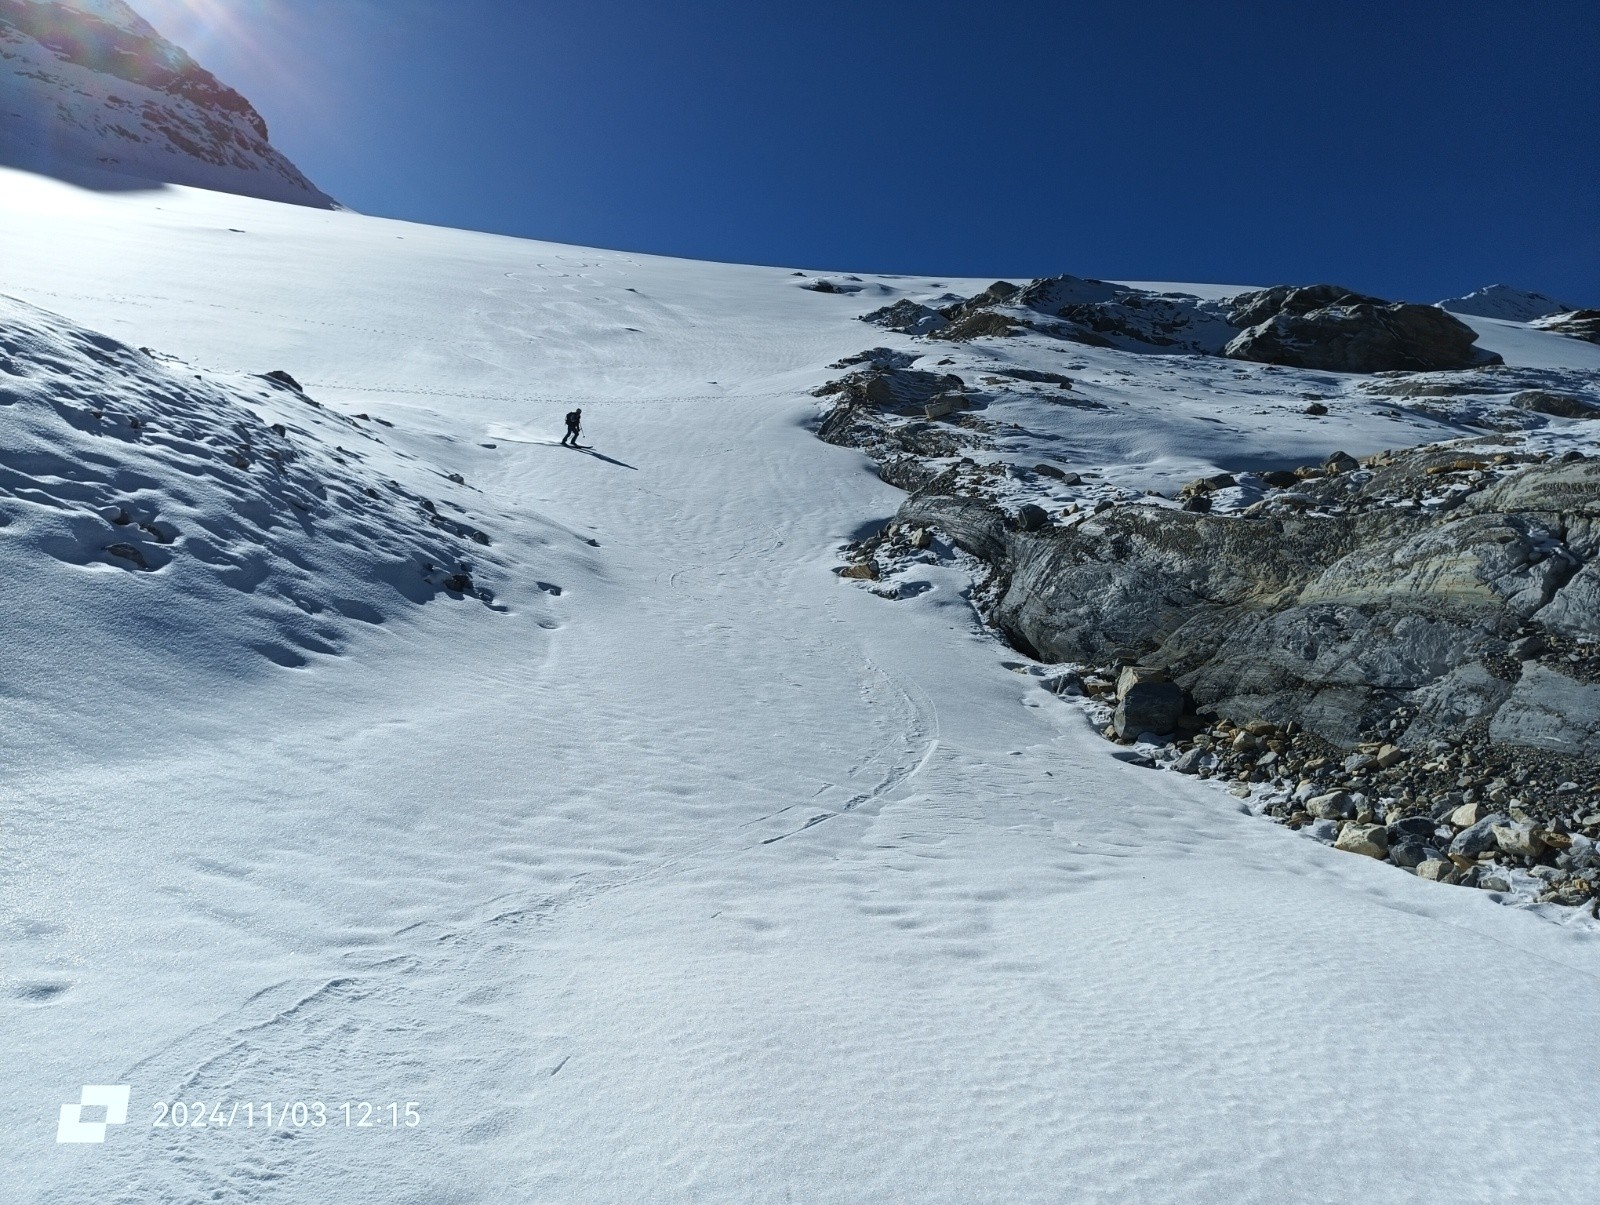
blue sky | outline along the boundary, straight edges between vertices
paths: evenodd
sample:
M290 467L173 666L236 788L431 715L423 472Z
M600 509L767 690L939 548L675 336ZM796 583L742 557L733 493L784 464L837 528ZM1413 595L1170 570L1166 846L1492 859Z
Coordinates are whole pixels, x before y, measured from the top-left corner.
M1023 277L1064 272L1118 278L1269 283L1327 281L1425 301L1501 280L1580 304L1600 305L1600 20L1587 2L1285 2L818 0L787 4L644 0L131 0L264 112L280 146L323 188L363 212L563 241L698 257L823 268ZM178 12L187 3L209 14L198 22Z

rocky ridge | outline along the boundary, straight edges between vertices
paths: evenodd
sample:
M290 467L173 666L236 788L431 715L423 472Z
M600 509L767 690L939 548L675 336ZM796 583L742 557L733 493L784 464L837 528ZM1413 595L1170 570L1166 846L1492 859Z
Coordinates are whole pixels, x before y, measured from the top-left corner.
M1070 276L1038 279L1022 287L1001 280L973 297L936 308L904 300L864 316L864 320L903 333L956 341L1008 334L1027 329L1087 345L1137 351L1212 355L1262 363L1339 372L1428 371L1498 364L1499 357L1476 347L1477 332L1438 307L1385 301L1335 285L1283 286L1246 292L1224 301Z
M100 183L109 175L179 184L329 209L335 204L271 144L267 124L253 106L156 31L121 0L0 0L0 162L24 169Z
M1209 473L1167 492L1132 489L1113 472L1020 458L1022 447L1049 447L1060 435L1020 438L1012 414L1051 414L1055 432L1115 416L1106 392L1068 374L1007 365L998 349L1059 336L1030 326L959 341L940 337L1024 293L1002 282L967 305L944 307L936 324L907 302L892 318L924 328L911 349L877 347L833 366L845 373L822 387L821 438L864 450L909 497L882 531L848 547L841 574L890 599L919 592L918 565L955 559L972 567L975 604L1056 693L1082 693L1110 737L1145 762L1228 781L1262 814L1427 877L1571 904L1593 898L1600 876L1600 688L1600 475L1600 386L1588 372L1493 365L1344 377L1338 390L1311 394L1304 422L1389 403L1444 433L1480 432L1357 457L1334 451L1317 462ZM1292 290L1262 292L1207 305L1214 314L1326 309L1327 294L1291 301ZM939 354L951 342L973 345L971 357ZM1349 797L1339 808L1309 803L1331 793ZM1493 814L1496 820L1459 845L1456 838ZM1493 809L1466 822L1468 804Z

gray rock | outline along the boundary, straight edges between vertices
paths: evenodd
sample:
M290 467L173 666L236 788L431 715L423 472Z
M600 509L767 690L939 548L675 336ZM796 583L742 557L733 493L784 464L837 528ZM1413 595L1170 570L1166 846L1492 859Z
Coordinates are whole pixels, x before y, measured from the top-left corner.
M1407 868L1415 868L1428 860L1428 847L1417 841L1405 840L1390 846L1388 852L1390 861L1396 865Z
M1183 713L1185 701L1183 690L1175 684L1162 682L1142 682L1130 689L1119 704L1113 718L1113 725L1117 735L1125 739L1147 732L1165 736L1175 730Z
M1412 816L1399 819L1389 825L1392 840L1397 840L1402 837L1428 839L1433 837L1437 828L1437 822L1430 817L1422 816Z
M1191 748L1179 757L1172 765L1172 769L1179 773L1189 775L1197 774L1204 764L1208 752L1199 748Z
M1494 836L1499 850L1513 856L1537 858L1545 851L1546 845L1544 841L1533 827L1527 824L1512 824L1494 826Z
M1503 813L1494 813L1457 834L1450 844L1448 854L1453 858L1473 858L1480 854L1494 850L1496 846L1495 826L1506 824L1508 818Z
M1489 731L1492 740L1559 751L1584 753L1590 756L1600 756L1600 683L1581 683L1538 664L1526 664L1506 703L1496 714Z
M1336 849L1382 860L1388 855L1387 833L1383 826L1351 823L1342 828L1335 843Z
M1442 859L1429 859L1417 865L1417 876L1428 881L1455 884L1459 879L1459 872L1452 862Z
M1572 419L1589 419L1600 417L1600 408L1572 395L1540 390L1528 390L1520 392L1512 397L1511 404L1520 410L1551 416Z
M1304 809L1311 815L1319 819L1338 820L1354 818L1357 808L1352 796L1344 791L1326 793L1307 800Z

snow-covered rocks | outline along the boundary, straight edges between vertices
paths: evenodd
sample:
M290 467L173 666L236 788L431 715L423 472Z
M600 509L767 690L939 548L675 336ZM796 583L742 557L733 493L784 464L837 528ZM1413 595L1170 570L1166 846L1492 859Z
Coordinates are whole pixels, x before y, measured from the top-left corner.
M325 208L334 204L271 144L266 123L245 97L223 84L136 14L123 0L0 0L0 162L51 174L76 177L115 174Z
M12 663L44 673L64 632L78 642L138 641L146 653L242 666L250 652L287 667L342 650L354 631L443 594L490 596L470 583L471 562L485 556L486 533L393 478L405 461L366 423L334 413L280 380L210 373L131 347L20 302L0 297L0 539L6 544L8 572L0 593L9 615L36 616L52 599L61 611L48 625L28 619L10 625Z
M1581 309L1538 319L1530 324L1538 328L1594 343L1600 343L1600 309Z

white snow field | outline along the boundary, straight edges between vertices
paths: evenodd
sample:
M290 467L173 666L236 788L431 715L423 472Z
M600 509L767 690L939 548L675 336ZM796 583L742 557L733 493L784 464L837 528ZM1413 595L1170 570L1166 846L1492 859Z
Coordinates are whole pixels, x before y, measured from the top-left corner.
M837 546L899 505L860 455L821 443L809 431L829 362L872 345L913 346L854 318L890 300L989 283L866 277L860 295L818 295L786 270L685 262L457 232L179 189L105 195L0 171L0 410L0 596L6 636L0 679L0 1194L4 1202L1455 1202L1600 1200L1600 922L1554 907L1515 908L1330 849L1253 816L1215 785L1132 767L976 622L956 567L929 567L925 592L895 603L836 579ZM1137 403L1085 435L1084 456L1156 475L1234 456L1361 453L1400 439L1384 404L1328 429L1280 417L1254 393L1214 396L1227 436L1193 445L1207 398L1169 399L1169 358L1073 348ZM1484 343L1542 369L1600 368L1600 348L1486 320ZM131 1110L101 1143L58 1144L57 1121L86 1085L129 1085ZM419 564L454 555L493 602L426 580ZM572 406L583 406L592 454L553 446ZM249 374L289 371L323 409ZM431 522L430 513L488 534L487 548ZM116 540L148 550L149 569L100 547Z

